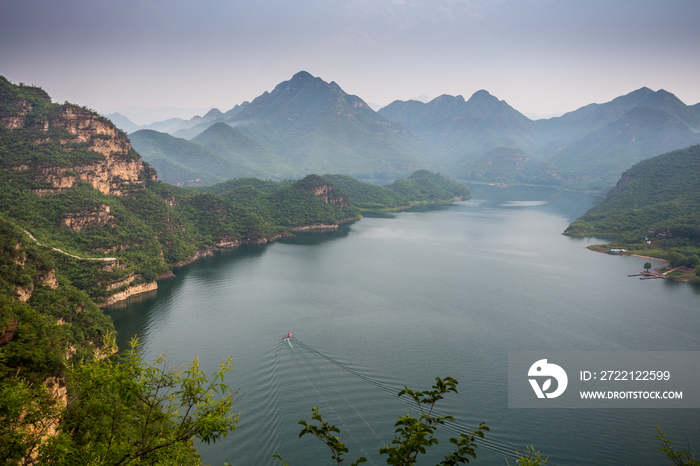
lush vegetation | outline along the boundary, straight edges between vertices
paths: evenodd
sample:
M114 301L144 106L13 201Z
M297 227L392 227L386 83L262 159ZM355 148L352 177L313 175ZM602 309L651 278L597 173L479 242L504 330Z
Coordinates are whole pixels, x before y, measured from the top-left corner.
M457 199L467 199L471 196L467 187L461 183L447 178L439 174L432 173L425 170L420 170L413 173L407 178L401 178L387 185L386 188L390 189L404 196L412 202L422 202L451 201Z
M75 288L61 275L56 276L54 256L38 247L13 223L0 216L0 329L6 329L15 318L18 325L11 342L0 348L0 378L19 377L35 385L41 383L47 378L62 374L65 355L72 347L78 358L88 355L93 347L100 344L104 335L113 329L112 324L90 300L86 293ZM24 294L24 301L18 298Z
M301 180L278 183L248 178L234 180L201 189L203 191L220 193L221 198L255 212L268 222L285 227L296 227L315 224L335 224L360 217L359 210L351 205L345 193L326 180L316 175L309 175ZM318 191L319 195L313 194Z
M39 448L39 463L50 465L85 465L100 464L119 465L134 464L139 465L202 464L193 444L194 438L209 444L217 441L236 429L239 416L232 413L235 393L224 382L225 374L231 370L232 360L224 361L211 380L202 372L196 359L186 370L168 368L163 354L152 363L146 363L139 354L136 341L132 341L130 349L122 354L102 359L98 358L70 367L68 372L69 402L61 414L57 435L47 438Z
M579 236L590 236L595 235L615 237L614 243L629 250L672 260L673 265L686 265L694 267L692 256L700 254L700 145L695 145L688 148L664 154L641 162L625 172L615 188L606 198L569 226L564 234ZM673 253L682 255L685 259L681 261Z
M52 104L44 92L37 88L15 86L2 79L2 117L0 131L0 213L27 230L42 244L65 252L54 259L63 276L94 299L101 300L130 286L152 281L202 251L220 244L232 245L263 242L290 227L299 227L310 224L332 224L359 216L359 211L351 206L343 193L327 181L313 175L296 182L276 183L253 179L237 180L205 190L182 188L156 181L154 169L145 163L139 174L140 184L123 190L126 196L107 195L81 179L87 179L81 171L87 163L107 160L105 155L87 149L92 142L77 143L76 136L67 132L65 115L68 111L89 132L93 121L111 124L89 110L69 105ZM210 151L199 155L217 175L226 174L223 164L228 163L218 155ZM115 143L128 147L125 134L116 131ZM131 151L118 157L139 161L137 153ZM115 257L116 261L86 261L81 258L100 258ZM66 165L72 168L54 176L55 168ZM106 137L94 130L90 140ZM113 177L108 182L119 184L119 176L106 174ZM138 132L152 138L159 135L154 132ZM186 160L191 153L183 149L182 156Z
M410 206L408 197L392 189L385 187L362 182L346 175L324 175L324 178L347 193L351 201L352 205L361 209L370 210L395 209Z

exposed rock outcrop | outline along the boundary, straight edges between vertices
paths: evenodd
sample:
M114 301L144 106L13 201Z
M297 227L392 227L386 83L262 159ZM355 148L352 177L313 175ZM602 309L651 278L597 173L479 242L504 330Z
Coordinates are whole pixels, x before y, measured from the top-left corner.
M148 292L157 290L157 282L151 282L149 283L143 283L139 285L132 286L121 292L115 293L99 303L100 306L107 306L111 305L135 295Z
M301 226L288 228L289 231L300 231L323 230L332 230L340 228L338 224L317 223L315 224L305 225Z
M0 119L0 123L8 129L13 130L24 126L26 116L32 109L32 105L28 101L20 98L17 104L18 109L15 115L11 116L7 116Z
M81 181L88 183L104 194L120 196L128 194L131 190L141 188L144 184L144 165L141 159L132 149L128 138L108 120L87 109L67 104L54 111L49 118L42 121L34 121L29 129L35 134L37 130L47 134L28 139L34 144L39 145L58 142L67 151L86 149L102 156L96 156L84 163L70 166L38 163L33 165L21 164L7 168L19 171L36 170L35 180L48 183L53 188L40 188L32 190L36 194L42 195L59 193L75 186ZM26 100L20 99L15 102L12 112L0 119L0 124L11 130L23 128L27 122L27 116L32 110L32 105Z
M110 291L132 283L136 278L136 274L132 272L129 276L122 280L113 283L107 286L107 290Z
M322 198L326 202L335 205L342 211L344 207L350 206L350 204L347 197L343 195L338 195L333 192L338 190L332 184L323 184L311 188L311 192L315 195L314 196Z
M115 218L110 213L110 206L103 204L95 211L78 215L71 215L63 219L64 224L75 231L81 231L90 225L107 225Z

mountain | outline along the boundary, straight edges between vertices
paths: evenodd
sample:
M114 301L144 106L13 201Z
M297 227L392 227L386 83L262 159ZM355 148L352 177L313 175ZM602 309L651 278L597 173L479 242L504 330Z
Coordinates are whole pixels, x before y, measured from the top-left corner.
M687 106L672 94L664 90L654 91L642 88L603 104L591 104L559 117L533 121L484 91L477 92L466 102L462 97L441 96L426 104L417 101L395 102L380 110L381 114L394 121L402 122L429 146L443 155L447 164L446 172L464 179L475 181L562 184L580 188L597 189L612 185L623 171L639 161L665 151L677 149L700 142L700 116L694 107ZM497 155L511 153L505 157Z
M162 180L168 183L180 186L191 186L211 184L223 181L238 171L238 167L209 150L192 142L163 133L151 130L139 130L129 136L130 142L143 158L147 162L155 168Z
M349 174L359 178L380 179L390 179L410 173L417 168L437 164L428 149L400 123L393 123L376 113L360 98L346 93L334 82L328 83L305 72L299 72L290 80L280 84L271 92L266 92L252 101L248 106L229 120L238 129L267 147L276 155L302 173L317 172Z
M117 127L126 133L130 133L136 131L142 127L134 123L125 116L119 113L115 112L108 115L103 115L107 118Z
M605 235L610 236L626 236L628 242L637 244L641 248L645 248L643 238L650 235L650 231L671 233L663 235L668 242L676 245L700 247L700 145L695 145L690 147L656 156L640 162L624 172L613 190L599 203L570 225L564 234L579 236Z
M647 107L659 110L671 115L692 129L700 130L700 115L681 101L674 95L662 89L655 92L648 88L644 87L625 95L618 97L609 102L602 104L590 104L572 112L567 113L559 117L541 121L542 131L563 134L574 133L578 135L600 129L606 125L625 117L634 108Z
M671 93L642 88L603 104L591 104L558 117L533 121L483 89L466 100L461 96L442 95L426 103L415 100L405 102L396 101L376 113L359 97L346 94L335 82L328 83L303 71L252 100L225 112L213 108L206 114L181 123L170 132L210 150L227 160L237 171L224 170L225 176L260 176L278 180L313 173L340 173L381 184L421 169L439 171L464 180L493 183L520 183L554 185L597 190L613 185L622 172L637 162L661 153L700 143L700 114L695 106L687 106ZM201 185L213 182L217 173L200 165L188 165L180 156L168 154L174 148L162 139L163 147L151 147L144 156L159 165L165 179L186 183L196 178ZM177 166L165 166L166 158L171 164L177 158ZM150 158L154 152L158 154L158 161Z
M200 146L206 148L239 167L236 176L229 176L228 178L247 176L270 178L282 173L290 177L297 174L294 169L275 155L260 143L243 132L224 123L220 122L214 124L194 138L191 142Z
M115 126L127 133L132 133L142 129L148 129L163 132L167 132L178 125L183 121L181 118L171 118L167 120L155 122L148 125L138 125L134 123L125 116L124 116L116 112L105 116L107 118L114 123Z
M462 96L442 95L425 104L414 100L404 103L397 101L382 109L379 113L394 121L400 121L430 146L440 152L451 165L460 165L483 154L496 147L518 147L529 149L535 144L536 132L535 123L511 107L504 101L500 101L485 90L481 90L472 95L466 102Z
M202 117L196 117L180 124L172 133L208 148L248 169L236 172L235 176L262 176L278 179L301 176L311 173L342 173L365 179L389 181L424 167L442 167L441 163L432 151L400 123L393 123L375 112L359 97L347 94L334 82L328 83L305 72L301 72L250 102L246 102L224 113L214 109ZM162 147L157 151L166 157L170 148Z
M700 143L700 135L677 117L663 110L650 107L634 107L620 119L613 121L595 130L561 150L547 161L560 168L562 176L572 183L577 183L590 188L599 189L612 185L624 170L642 160L657 154Z
M179 124L165 131L179 138L190 139L194 138L209 127L217 122L223 122L235 116L249 105L249 101L239 105L224 113L215 108L211 109L204 117L196 116L189 120L183 121L181 120Z
M162 132L169 132L173 130L178 125L184 121L180 118L170 118L163 121L158 121L141 127L140 129L147 129Z

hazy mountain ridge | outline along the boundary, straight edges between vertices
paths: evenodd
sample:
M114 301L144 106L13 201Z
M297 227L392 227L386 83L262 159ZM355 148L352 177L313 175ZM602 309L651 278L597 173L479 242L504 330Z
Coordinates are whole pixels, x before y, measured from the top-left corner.
M206 114L211 120L200 117L182 123L173 135L185 137L248 169L238 172L235 176L259 176L277 179L302 176L311 173L345 173L359 178L392 180L421 168L442 166L432 152L401 123L392 122L376 113L359 97L347 94L334 82L328 83L305 72L300 72L268 92L223 114L215 109ZM148 161L150 152L135 138L134 143L137 150L144 149ZM164 147L158 153L167 155L168 149ZM187 181L180 179L168 182L183 183ZM233 130L226 129L223 124L231 126Z
M460 96L455 97L444 95L424 104L416 101L394 102L378 112L391 119L403 122L432 148L445 155L449 164L448 172L463 179L478 181L503 182L543 182L523 177L524 165L516 163L509 171L502 162L497 169L490 170L491 161L487 155L498 147L521 150L523 161L531 170L537 161L546 161L535 172L551 175L545 184L559 184L558 179L574 186L598 189L613 184L622 171L638 161L669 150L678 149L700 142L700 120L695 107L688 106L666 90L653 91L647 88L642 88L603 104L591 104L558 117L541 120L531 120L484 91L478 91L467 102Z
M396 101L375 113L360 97L346 94L335 81L328 83L303 71L254 99L224 113L217 109L179 124L173 135L204 144L241 169L234 176L258 176L280 179L314 173L343 173L359 178L388 181L423 168L441 172L465 180L484 182L559 185L597 190L612 185L624 170L639 161L657 154L700 143L700 104L688 106L666 90L653 91L645 87L601 104L590 104L558 117L534 121L482 89L466 100L461 96L442 95L426 103L418 101ZM206 179L208 171L185 164L193 173L182 173L179 179L170 179L173 170L167 172L169 182L188 183L183 177ZM203 134L215 124L226 124L235 128L239 144L231 142L232 133L219 126L217 131ZM167 157L167 149L160 150L161 166Z

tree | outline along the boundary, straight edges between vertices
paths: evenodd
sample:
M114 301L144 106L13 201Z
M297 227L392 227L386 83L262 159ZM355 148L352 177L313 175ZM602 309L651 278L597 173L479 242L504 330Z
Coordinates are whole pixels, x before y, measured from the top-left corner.
M665 438L665 435L657 425L656 427L659 435L654 437L661 441L663 445L658 449L665 453L667 457L671 460L672 464L676 466L700 466L700 461L696 460L692 452L683 450L675 450L673 446L674 442Z
M44 437L57 420L63 407L49 392L45 384L34 389L28 381L15 376L4 378L0 383L0 464L18 464L24 457L29 457L41 443Z
M700 263L700 258L696 255L695 254L688 256L686 259L686 265L690 268L691 268L695 269Z
M516 450L516 465L523 466L542 466L548 462L548 458L542 459L540 451L535 451L534 447L531 445L525 449L525 453L521 453ZM510 465L509 463L506 457L506 464Z
M199 457L193 447L194 438L207 443L215 442L235 430L239 417L230 413L236 393L223 383L225 374L231 370L231 357L223 362L210 382L201 370L196 358L187 370L167 368L164 353L152 364L145 363L138 350L138 343L135 339L130 342L130 349L122 355L83 363L69 368L68 383L70 390L69 404L63 416L58 435L41 447L39 460L41 464L60 465L199 464Z
M439 444L439 440L434 437L437 427L449 421L455 423L453 416L434 416L433 411L437 402L450 392L458 393L456 388L458 381L450 377L443 379L436 377L436 383L432 386L433 390L415 391L407 387L400 391L398 396L408 395L414 400L420 412L419 417L414 417L409 414L399 417L395 425L395 436L392 442L379 450L381 454L389 456L386 460L387 464L395 466L406 466L416 464L419 453L424 455L431 446ZM462 463L469 463L470 459L475 459L477 446L475 442L477 438L484 439L484 433L490 430L482 421L477 429L468 434L463 433L457 438L450 438L449 441L454 445L453 450L440 462L438 466L452 466ZM312 419L320 423L320 427L311 425L301 419L298 423L304 427L299 436L311 434L317 437L332 450L334 459L339 466L343 461L342 454L348 453L348 448L332 433L341 433L337 427L324 422L318 409L313 407ZM351 466L367 462L363 456L357 460ZM279 455L273 455L279 459L287 466Z
M644 266L642 267L648 272L649 270L652 266L653 265L649 262L645 262Z
M685 259L685 257L681 254L677 252L673 251L670 251L666 256L667 261L668 259L669 265L672 268L680 266L684 263Z

